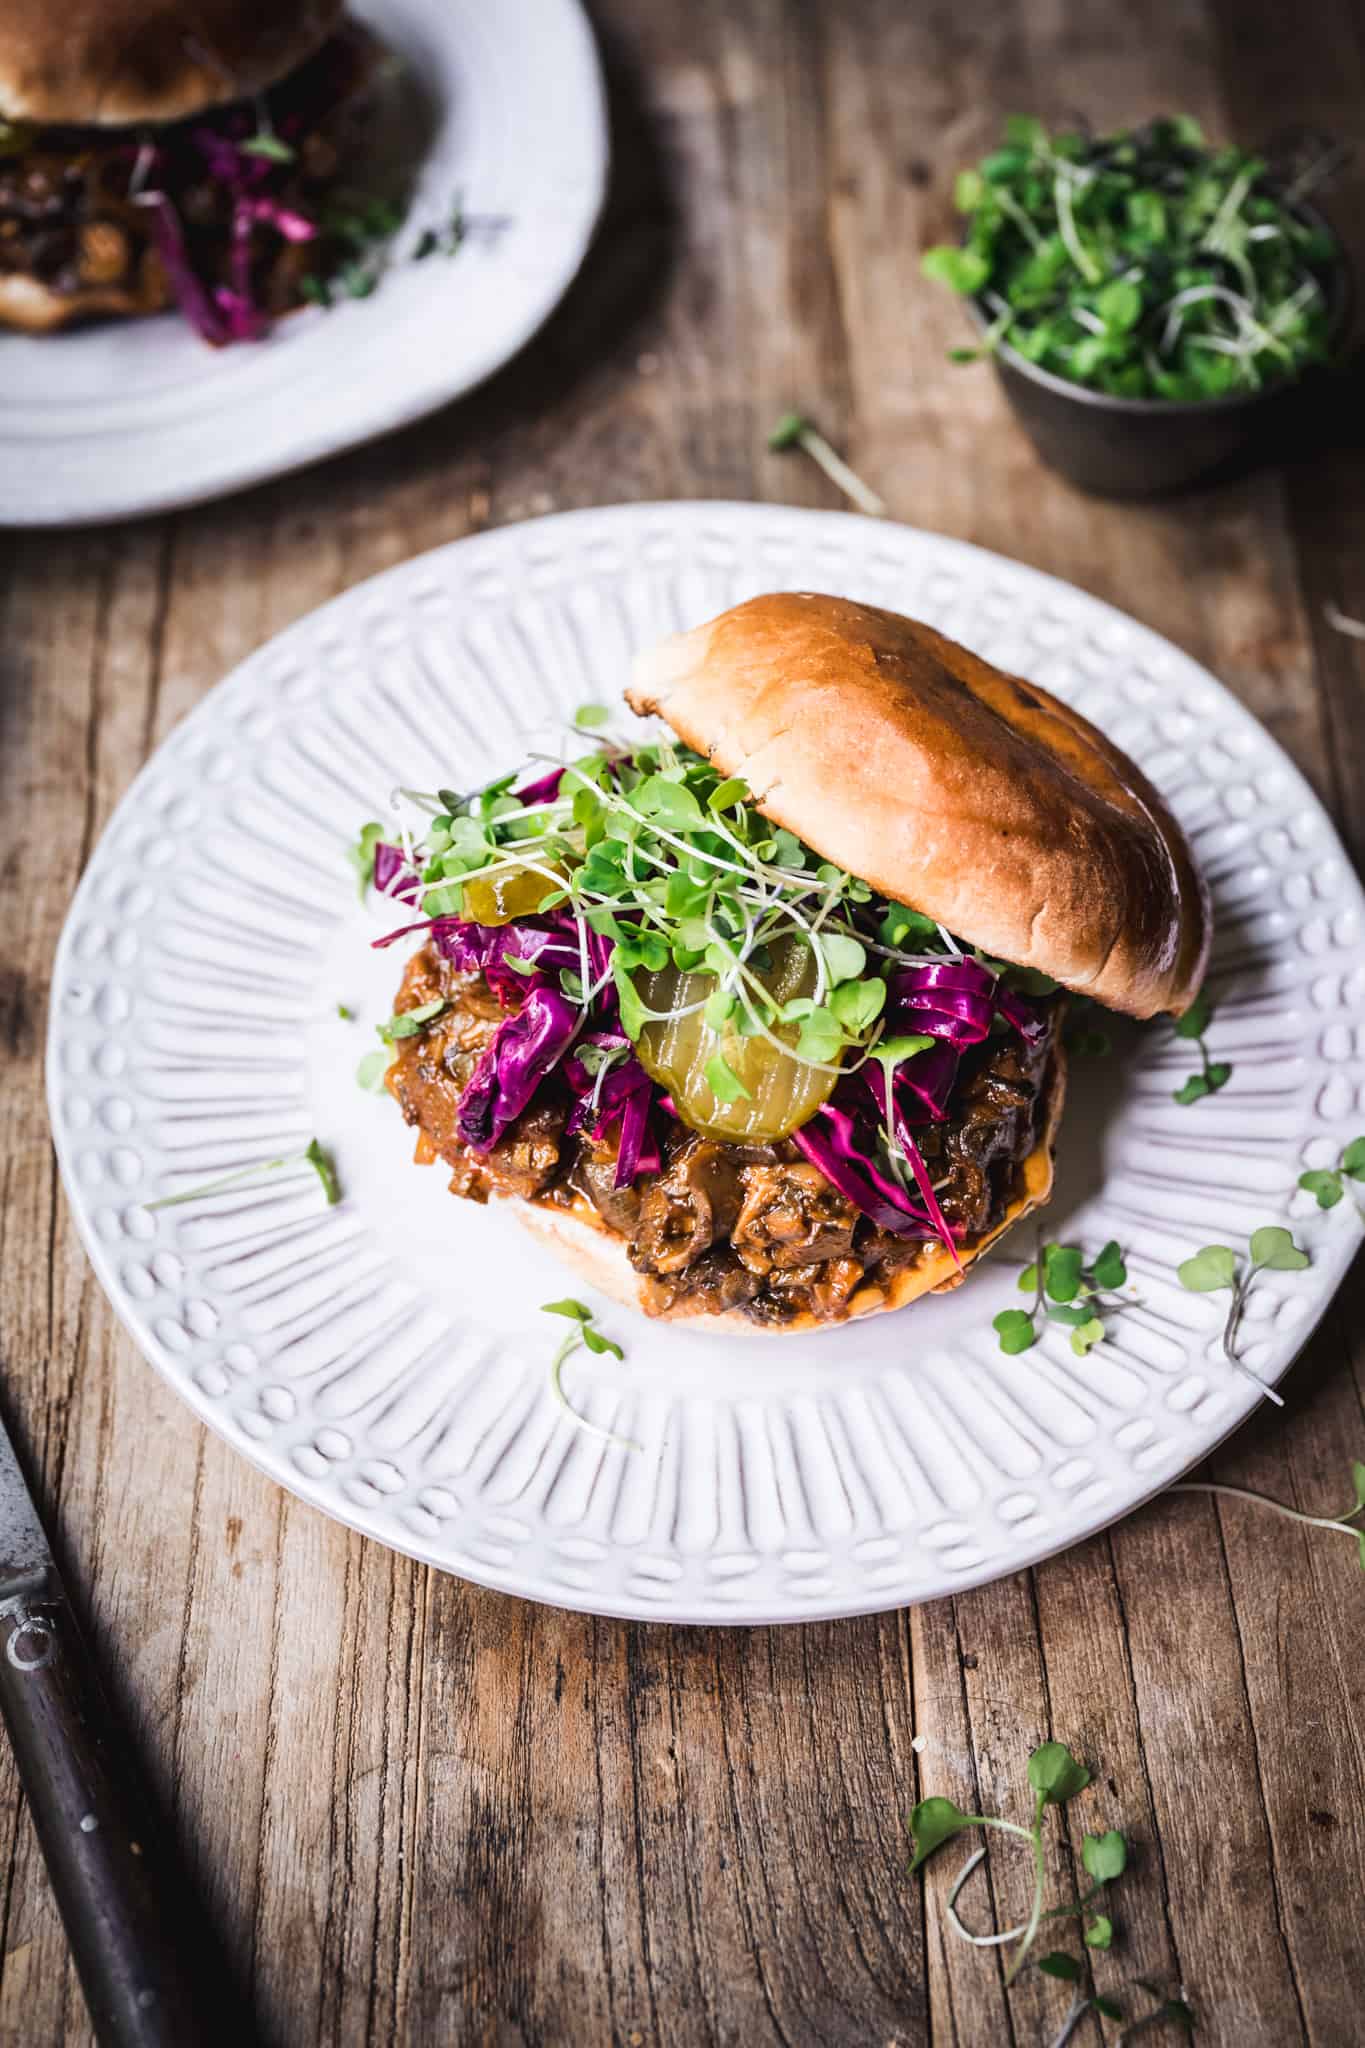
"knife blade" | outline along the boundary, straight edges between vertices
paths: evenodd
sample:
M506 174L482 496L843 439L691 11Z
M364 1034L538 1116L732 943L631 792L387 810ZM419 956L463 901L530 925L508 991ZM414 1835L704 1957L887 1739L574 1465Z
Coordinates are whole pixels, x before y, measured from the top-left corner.
M61 1599L60 1583L43 1526L4 1425L0 1421L0 1608L15 1600L31 1600L46 1593L49 1598Z
M12 1442L0 1421L0 1706L100 2048L184 2048L184 2044L245 2043L256 2038L221 1961L215 1936L195 1911L188 1882L159 1836L153 1808L126 1746L117 1740L113 1713L94 1673Z

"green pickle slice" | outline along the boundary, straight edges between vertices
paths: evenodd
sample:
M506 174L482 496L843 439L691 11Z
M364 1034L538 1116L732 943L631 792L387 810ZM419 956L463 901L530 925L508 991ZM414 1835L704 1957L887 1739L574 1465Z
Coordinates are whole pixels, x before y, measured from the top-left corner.
M688 1009L688 1014L645 1023L635 1050L644 1068L671 1096L683 1122L704 1135L728 1141L770 1142L786 1136L806 1122L831 1094L839 1076L777 1052L766 1037L740 1035L733 1016L718 1032L707 1023L701 1006L716 989L718 980L711 972L690 972L671 967L656 971L642 970L632 978L646 1011ZM816 965L810 947L794 937L769 943L770 966L752 969L777 1006L814 993ZM719 1052L748 1094L728 1103L717 1098L705 1076L706 1065ZM799 1036L800 1024L776 1022L769 1027L775 1037L794 1048Z
M486 927L497 927L534 914L555 885L544 874L525 867L509 868L497 876L476 878L463 883L463 917Z

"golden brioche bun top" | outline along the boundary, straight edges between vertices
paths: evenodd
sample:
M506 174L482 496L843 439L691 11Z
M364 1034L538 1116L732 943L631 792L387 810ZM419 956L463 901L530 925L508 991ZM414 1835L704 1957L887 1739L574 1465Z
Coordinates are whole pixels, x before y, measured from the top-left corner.
M641 714L656 713L724 774L744 777L760 810L836 864L994 957L1042 971L1066 987L1138 1018L1184 1011L1200 988L1211 935L1208 897L1180 828L1138 768L1091 724L1038 686L1008 675L926 625L885 610L826 595L790 592L757 597L645 653L637 661L627 701Z
M341 0L4 0L0 10L0 118L44 124L103 125L174 121L265 88L305 61L341 19Z

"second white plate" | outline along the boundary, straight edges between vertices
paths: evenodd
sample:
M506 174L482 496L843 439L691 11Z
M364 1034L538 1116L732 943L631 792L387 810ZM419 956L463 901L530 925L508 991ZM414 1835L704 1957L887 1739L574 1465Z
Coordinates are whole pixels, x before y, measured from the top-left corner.
M484 534L405 564L303 619L243 665L162 745L116 813L83 878L55 963L49 1066L51 1110L68 1197L104 1287L145 1353L211 1425L289 1488L375 1537L471 1578L563 1605L627 1616L758 1623L895 1607L1012 1571L1122 1515L1209 1450L1261 1397L1219 1350L1226 1299L1184 1292L1175 1265L1209 1241L1242 1247L1258 1223L1288 1220L1313 1254L1310 1270L1258 1278L1245 1330L1247 1365L1276 1381L1324 1309L1362 1234L1351 1203L1323 1215L1294 1185L1365 1124L1363 900L1325 813L1280 749L1219 684L1165 641L1077 590L974 548L885 523L763 506L690 504L589 510ZM636 648L765 588L842 592L920 615L1083 710L1145 766L1189 832L1216 900L1214 1054L1235 1064L1225 1091L1185 1109L1171 1095L1195 1061L1166 1025L1122 1033L1117 1057L1076 1067L1048 1233L1091 1249L1119 1239L1139 1297L1084 1360L1056 1327L1030 1352L1005 1358L991 1329L1029 1246L1011 1241L955 1293L843 1331L734 1344L598 1306L627 1361L574 1359L565 1380L582 1413L644 1445L624 1452L578 1430L552 1399L547 1368L561 1330L537 1305L565 1293L565 1274L504 1215L454 1200L439 1169L418 1169L394 1106L355 1087L355 1066L391 1007L404 949L370 951L385 914L357 903L345 847L393 786L469 785L521 761L529 739L584 700L614 696ZM303 1146L314 1133L335 1151L346 1199L329 1210L307 1168L179 1208L150 1210L149 1200Z
M605 193L608 143L603 87L591 32L576 0L525 0L491 9L477 0L357 0L353 11L371 25L420 87L432 128L409 213L408 247L421 225L448 222L458 199L469 213L500 223L495 232L470 234L456 256L394 265L371 298L289 316L262 342L212 351L178 315L100 324L37 339L0 332L0 526L93 523L165 510L221 495L319 459L413 420L473 388L516 353L549 315L582 264Z

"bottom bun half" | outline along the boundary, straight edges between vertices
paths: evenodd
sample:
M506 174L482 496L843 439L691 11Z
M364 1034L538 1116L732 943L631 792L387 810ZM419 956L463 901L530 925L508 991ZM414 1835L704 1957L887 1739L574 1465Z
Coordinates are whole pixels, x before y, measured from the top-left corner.
M648 1279L631 1266L623 1238L606 1227L586 1199L567 1210L537 1205L511 1196L502 1201L519 1223L570 1267L583 1281L605 1295L656 1320L695 1325L698 1333L770 1337L835 1327L853 1319L902 1308L926 1293L950 1290L960 1284L965 1270L1029 1213L1046 1203L1052 1190L1054 1145L1065 1094L1065 1058L1058 1040L1044 1082L1042 1127L1036 1145L1018 1170L1016 1188L1002 1218L976 1244L962 1252L960 1269L940 1244L929 1245L915 1266L856 1289L845 1316L834 1321L803 1314L780 1324L763 1324L734 1309L716 1315L683 1302L661 1312L648 1306Z
M143 279L137 286L85 286L69 292L57 292L30 275L16 274L0 277L0 325L33 334L46 334L87 318L140 317L165 310L172 302L158 266L144 266Z

